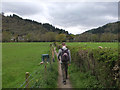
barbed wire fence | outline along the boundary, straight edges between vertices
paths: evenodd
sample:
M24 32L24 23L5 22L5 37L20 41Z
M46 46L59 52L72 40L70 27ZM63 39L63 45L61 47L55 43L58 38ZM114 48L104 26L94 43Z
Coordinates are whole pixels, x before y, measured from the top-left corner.
M35 71L31 73L27 72L25 74L25 81L16 89L19 90L21 88L43 88L42 85L43 82L47 79L46 75L49 74L50 70L51 71L52 66L54 62L55 57L54 53L54 49L52 44L51 43L50 48L48 51L49 57L49 62L44 62L43 64L39 64L39 68L38 66L37 70L35 70Z

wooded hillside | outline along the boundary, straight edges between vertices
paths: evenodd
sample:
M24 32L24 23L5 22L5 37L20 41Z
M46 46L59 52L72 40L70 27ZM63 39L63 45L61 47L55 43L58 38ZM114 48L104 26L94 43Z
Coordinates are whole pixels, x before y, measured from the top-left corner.
M2 27L3 37L3 41L53 41L57 40L55 39L57 35L62 34L66 36L67 34L68 36L68 31L66 31L62 29L56 28L55 26L51 25L48 23L43 23L43 24L38 22L27 19L23 19L20 17L14 14L11 16L6 16L2 15Z
M89 30L83 33L76 36L74 40L77 41L86 41L97 42L101 42L99 41L104 42L113 42L118 41L118 35L119 37L118 33L120 33L118 25L119 27L120 23L118 20L118 22L110 23L105 25L101 27L99 27L95 29Z

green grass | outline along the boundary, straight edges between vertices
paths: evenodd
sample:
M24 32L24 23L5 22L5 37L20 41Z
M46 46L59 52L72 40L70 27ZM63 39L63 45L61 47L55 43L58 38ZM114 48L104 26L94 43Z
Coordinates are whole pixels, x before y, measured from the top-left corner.
M116 42L75 42L73 43L71 42L66 44L69 46L74 46L78 47L78 46L82 47L93 48L99 48L97 47L102 46L104 49L104 47L111 48L118 48L118 43Z
M20 86L25 80L25 72L30 72L30 73L34 72L38 67L39 69L38 63L42 62L41 61L41 54L49 53L50 47L49 48L50 43L3 43L2 46L2 87L5 88L15 88Z
M33 76L36 76L34 80L31 81L34 83L30 83L30 87L33 86L33 88L56 88L57 86L58 71L58 70L57 66L58 68L57 63L58 62L52 62L50 65L48 62L47 66L47 70L45 73L45 68L44 67L37 72L38 73Z
M73 88L102 88L102 87L98 81L96 80L95 76L92 76L89 71L87 72L80 72L80 71L76 65L72 63L70 67L69 65L69 70L70 80L72 84Z

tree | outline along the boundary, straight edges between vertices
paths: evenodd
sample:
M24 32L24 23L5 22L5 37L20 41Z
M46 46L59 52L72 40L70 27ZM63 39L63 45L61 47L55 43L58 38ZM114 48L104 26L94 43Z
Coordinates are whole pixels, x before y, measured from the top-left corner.
M55 41L55 36L56 38L57 33L51 32L49 32L45 34L47 38L48 41Z
M0 42L2 42L2 33L0 31Z
M55 40L57 33L53 32L48 32L46 33L41 35L41 36L40 40L43 41L50 41L48 42L52 41L56 41Z
M73 41L73 40L75 36L76 35L71 34L70 35L66 35L67 40L72 41Z
M9 32L3 31L2 34L2 41L5 42L9 42L11 38L11 34Z
M66 35L64 34L59 34L56 36L56 40L61 42L66 41Z
M32 33L28 33L26 37L27 42L28 41L32 41L33 39L33 34Z
M96 34L92 34L91 37L91 41L95 42L99 41L98 35Z

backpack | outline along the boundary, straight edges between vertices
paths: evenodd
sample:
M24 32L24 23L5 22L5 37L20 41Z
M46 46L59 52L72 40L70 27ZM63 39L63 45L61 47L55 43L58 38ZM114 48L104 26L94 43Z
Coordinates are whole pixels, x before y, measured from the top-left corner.
M62 62L68 62L69 60L69 54L68 49L64 50L65 49L61 49L62 51L61 58Z

